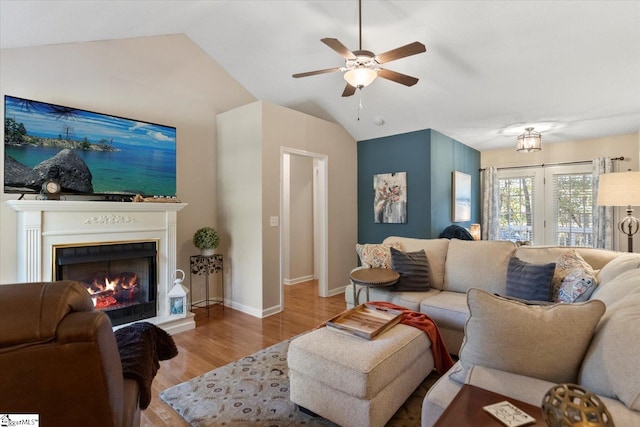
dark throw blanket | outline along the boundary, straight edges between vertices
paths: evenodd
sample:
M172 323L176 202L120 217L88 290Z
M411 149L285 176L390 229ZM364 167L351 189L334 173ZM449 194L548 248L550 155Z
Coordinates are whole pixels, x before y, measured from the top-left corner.
M151 384L160 366L159 361L171 359L177 355L178 351L172 337L162 329L148 322L138 322L114 331L119 350L124 378L137 380L140 390L139 408L143 409L147 408L151 400Z
M462 227L457 225L450 225L443 230L439 237L449 239L455 238L461 240L468 240L472 241L474 240L472 236L469 231Z
M430 317L423 313L413 311L401 306L391 303L383 301L373 301L366 304L400 311L404 314L400 323L410 326L416 327L426 333L431 343L431 349L434 360L435 370L442 375L453 366L454 362L450 355L442 338L439 330L436 324Z

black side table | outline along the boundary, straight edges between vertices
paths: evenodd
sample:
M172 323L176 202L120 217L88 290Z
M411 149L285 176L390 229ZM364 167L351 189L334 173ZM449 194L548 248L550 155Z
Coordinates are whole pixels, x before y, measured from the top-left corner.
M209 279L210 275L218 272L223 273L223 256L220 254L215 254L210 256L196 255L190 257L190 286L191 308L207 308L207 316L209 316L209 306L213 304L221 304L224 310L224 277L223 279L221 289L221 299L210 299L209 294ZM205 276L205 298L204 300L193 303L193 294L192 290L194 274L198 276Z

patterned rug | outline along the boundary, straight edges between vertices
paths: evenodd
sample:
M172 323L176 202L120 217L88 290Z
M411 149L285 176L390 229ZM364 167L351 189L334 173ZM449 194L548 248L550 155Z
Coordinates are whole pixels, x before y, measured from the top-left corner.
M170 406L192 426L197 427L222 426L268 426L272 427L307 426L336 426L331 421L302 412L289 398L289 383L286 357L290 340L286 340L188 381L169 388L160 393L160 398ZM427 391L437 379L437 375L432 372L422 383L386 425L400 427L420 426L420 418L422 402Z

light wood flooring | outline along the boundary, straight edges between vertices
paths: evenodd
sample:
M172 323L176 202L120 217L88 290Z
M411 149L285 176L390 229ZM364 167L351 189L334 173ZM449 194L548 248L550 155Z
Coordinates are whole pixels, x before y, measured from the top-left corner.
M161 366L153 382L151 404L142 414L141 427L178 426L189 426L182 418L159 398L159 393L166 388L186 381L286 339L309 330L346 309L346 305L343 293L329 298L319 298L317 281L313 281L284 287L285 311L262 319L219 305L211 306L208 318L206 309L194 309L197 328L173 336L179 351L179 355L170 360L160 362Z

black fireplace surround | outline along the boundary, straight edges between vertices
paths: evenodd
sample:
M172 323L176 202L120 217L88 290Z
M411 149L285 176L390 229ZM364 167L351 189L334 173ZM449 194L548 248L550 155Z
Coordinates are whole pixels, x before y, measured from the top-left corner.
M95 308L106 313L114 326L125 324L157 316L156 296L157 292L157 243L153 241L129 243L110 243L90 245L54 247L54 276L56 280L74 280L84 283L93 300Z

